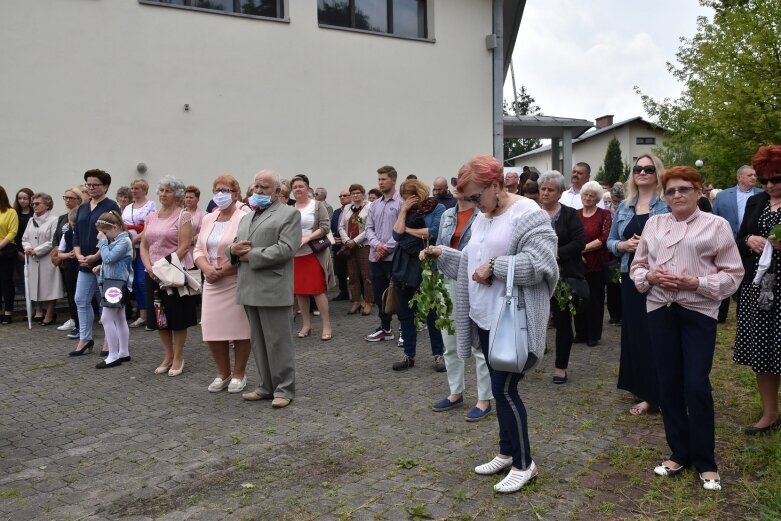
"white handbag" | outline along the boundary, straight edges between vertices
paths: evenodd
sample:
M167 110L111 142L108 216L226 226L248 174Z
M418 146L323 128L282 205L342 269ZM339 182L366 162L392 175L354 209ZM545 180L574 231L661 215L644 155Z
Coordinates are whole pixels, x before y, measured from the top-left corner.
M526 311L521 289L513 284L515 263L515 257L510 255L505 293L502 297L494 322L489 334L488 365L495 370L514 373L523 373L528 367L533 366L536 358L533 354L529 361L529 342Z

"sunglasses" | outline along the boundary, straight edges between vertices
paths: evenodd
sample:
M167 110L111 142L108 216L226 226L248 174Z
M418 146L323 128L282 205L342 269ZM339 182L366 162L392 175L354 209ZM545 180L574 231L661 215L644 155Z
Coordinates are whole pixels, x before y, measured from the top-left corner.
M773 183L774 184L781 184L781 175L777 175L769 178L760 178L759 181L760 184L765 185L769 182Z
M639 166L641 165L635 165L632 170L633 174L639 175L643 172L648 175L655 174L656 172L656 167L653 165Z
M664 195L670 198L675 197L676 193L680 193L681 195L685 196L691 193L695 190L694 187L679 187L677 188L671 188L664 191Z
M487 187L475 194L473 194L469 196L465 196L463 200L474 203L478 203L482 196L482 195L488 187Z

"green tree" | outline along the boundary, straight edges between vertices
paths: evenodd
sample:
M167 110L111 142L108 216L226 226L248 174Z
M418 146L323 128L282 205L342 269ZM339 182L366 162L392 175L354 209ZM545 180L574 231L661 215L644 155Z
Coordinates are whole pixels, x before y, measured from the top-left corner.
M691 152L704 162L703 174L712 181L723 184L731 181L736 167L748 162L759 146L774 143L781 143L781 20L781 3L777 0L700 0L701 4L715 9L713 20L700 16L696 35L690 39L682 39L677 56L678 65L668 64L668 71L684 85L681 98L656 100L646 95L636 85L635 90L641 95L646 111L662 126L671 130L673 140L680 146L690 146Z
M541 108L535 104L536 100L528 93L524 85L516 93L517 100L509 101L505 99L503 102L503 111L504 115L515 115L519 116L524 115L541 114ZM540 147L542 142L538 139L504 139L504 150L505 166L513 166L505 160Z
M617 181L621 180L625 171L624 163L620 147L620 142L614 137L608 144L604 161L598 172L596 180L601 182L603 181L608 183L612 186Z

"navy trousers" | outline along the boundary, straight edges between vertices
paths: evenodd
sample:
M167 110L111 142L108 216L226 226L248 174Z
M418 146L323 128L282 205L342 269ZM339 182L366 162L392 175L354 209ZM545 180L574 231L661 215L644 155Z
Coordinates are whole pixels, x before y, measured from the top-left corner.
M648 320L653 354L659 382L659 403L662 413L667 442L672 452L670 459L684 466L694 466L698 472L716 472L714 404L709 376L711 370L716 338L717 320L674 303L648 313Z
M518 385L523 376L522 374L494 370L488 361L489 331L478 328L478 333L480 344L489 368L492 391L495 400L499 429L500 454L512 456L514 467L526 471L532 462L530 443L528 435L527 412L518 392Z

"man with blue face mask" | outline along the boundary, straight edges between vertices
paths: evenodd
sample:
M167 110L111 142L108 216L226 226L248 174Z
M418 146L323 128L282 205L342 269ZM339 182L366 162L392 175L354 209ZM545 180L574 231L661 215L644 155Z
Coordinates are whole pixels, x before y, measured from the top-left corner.
M253 191L248 202L254 211L246 215L239 225L236 242L227 248L226 252L233 264L238 265L237 302L243 305L249 319L251 334L251 347L258 373L258 384L256 390L242 395L246 401L271 400L273 408L284 408L293 400L295 388L294 351L292 333L293 278L293 258L301 243L300 212L294 208L281 204L278 200L281 185L279 176L275 171L263 170L255 176Z

